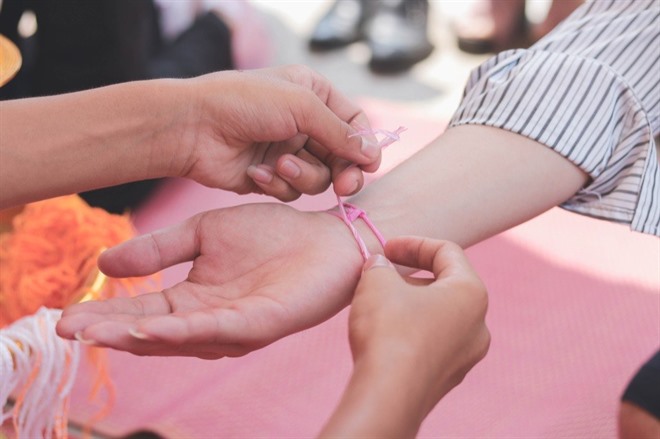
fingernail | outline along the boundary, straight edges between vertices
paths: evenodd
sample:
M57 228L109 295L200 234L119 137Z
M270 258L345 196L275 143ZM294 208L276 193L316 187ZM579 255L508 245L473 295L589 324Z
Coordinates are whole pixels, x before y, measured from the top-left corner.
M92 346L96 346L98 344L93 340L89 339L85 339L82 334L82 331L77 331L74 335L75 339L82 343L86 345Z
M361 150L364 155L368 157L373 159L377 158L380 152L380 147L375 143L369 140L362 136L362 141Z
M130 335L134 337L135 338L142 340L153 340L151 339L153 338L146 334L141 332L134 328L130 328L128 331Z
M357 191L358 193L359 187L359 181L356 180L354 183L353 188L349 193L348 195L354 195Z
M288 178L298 178L301 173L301 169L294 163L290 160L285 160L280 164L279 172L284 176Z
M247 174L254 180L261 183L265 184L269 184L273 179L273 174L269 170L252 165L247 168Z
M370 256L368 260L364 263L363 271L367 271L379 267L392 267L391 262L384 256L380 254L376 254L371 256Z

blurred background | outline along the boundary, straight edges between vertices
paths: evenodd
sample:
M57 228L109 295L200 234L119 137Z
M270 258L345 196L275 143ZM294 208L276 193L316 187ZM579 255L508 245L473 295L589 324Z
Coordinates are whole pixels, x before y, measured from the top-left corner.
M398 72L374 72L367 67L371 56L367 42L361 41L332 50L322 51L309 50L308 41L319 21L333 5L333 0L308 1L279 1L257 0L253 4L260 12L273 38L273 52L272 63L277 64L302 63L312 67L327 77L347 95L354 98L367 97L377 100L384 100L407 107L410 111L447 120L457 106L470 70L485 60L489 56L466 54L458 49L455 36L451 30L450 12L456 14L456 10L465 10L465 2L455 1L430 1L428 11L428 38L434 46L433 52L425 59L405 70Z
M334 0L294 1L254 0L252 3L264 21L272 38L272 64L300 63L309 65L330 79L347 95L355 98L364 97L393 102L404 106L413 113L445 120L449 119L457 107L470 71L488 58L490 54L473 54L460 51L454 27L457 22L466 20L471 15L481 15L489 2L464 0L432 0L428 2L428 37L434 49L429 56L407 69L391 72L373 72L368 65L371 56L368 43L363 40L333 50L319 51L309 50L309 40L320 20L336 4ZM533 0L526 3L526 15L535 22L540 22L547 14L552 0ZM517 6L517 1L501 0L502 7L512 8Z
M459 103L470 71L498 51L518 47L527 47L532 41L532 27L539 27L547 21L558 22L580 4L569 0L555 2L554 16L549 16L553 0L444 0L389 2L385 0L368 0L362 2L373 5L399 4L423 11L416 17L409 17L415 13L408 10L401 14L411 21L413 26L426 34L433 49L429 55L418 62L414 58L402 61L399 67L376 69L370 68L371 50L370 35L351 44L335 48L310 50L310 40L318 31L320 23L338 4L351 2L344 0L291 1L255 0L251 3L259 12L271 36L272 64L300 63L308 65L325 75L347 95L356 99L365 98L394 104L411 117L422 116L444 122L449 120ZM395 40L405 32L390 21L384 25ZM516 27L511 21L513 17L519 18L522 13L526 26ZM414 52L422 43L411 38L408 47ZM406 41L400 43L400 50L405 51ZM469 45L470 40L483 43ZM495 20L502 29L497 32ZM492 40L503 39L500 45Z

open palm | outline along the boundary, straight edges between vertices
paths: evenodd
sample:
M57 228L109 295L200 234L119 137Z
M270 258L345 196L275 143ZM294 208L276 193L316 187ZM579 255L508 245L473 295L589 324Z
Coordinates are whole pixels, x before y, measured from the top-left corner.
M149 274L181 262L194 260L187 279L168 289L139 296L81 303L65 310L57 328L59 335L68 338L78 337L102 345L143 355L180 355L214 358L243 355L285 336L312 326L329 318L349 303L362 266L361 256L349 231L340 220L324 213L305 213L281 204L252 204L201 213L176 226L136 238L107 251L99 260L100 268L109 275L119 277Z

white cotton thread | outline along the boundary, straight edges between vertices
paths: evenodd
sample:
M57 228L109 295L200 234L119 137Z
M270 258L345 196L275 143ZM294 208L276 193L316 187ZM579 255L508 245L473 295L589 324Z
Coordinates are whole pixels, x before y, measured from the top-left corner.
M12 418L17 429L16 433L19 438L45 438L62 437L66 435L66 423L69 404L69 396L74 383L80 356L78 344L58 337L55 331L55 326L61 315L61 310L48 309L42 306L35 314L23 318L0 330L0 403L2 407L0 423ZM10 409L7 404L11 397L16 398L16 405Z

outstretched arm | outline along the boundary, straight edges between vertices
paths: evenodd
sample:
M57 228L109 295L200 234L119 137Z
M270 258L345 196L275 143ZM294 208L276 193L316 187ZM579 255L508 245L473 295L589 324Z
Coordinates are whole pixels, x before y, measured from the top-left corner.
M241 193L264 192L285 200L291 200L303 193L317 193L326 189L332 180L338 193L346 195L356 192L362 185L361 169L347 166L353 161L369 171L376 169L381 155L376 147L358 136L350 136L359 128L369 126L363 112L334 89L327 80L306 67L291 66L247 72L222 72L187 80L158 80L134 82L70 94L0 102L0 208L54 196L144 179L171 176L189 177L203 184Z

